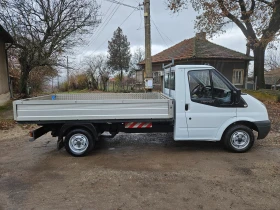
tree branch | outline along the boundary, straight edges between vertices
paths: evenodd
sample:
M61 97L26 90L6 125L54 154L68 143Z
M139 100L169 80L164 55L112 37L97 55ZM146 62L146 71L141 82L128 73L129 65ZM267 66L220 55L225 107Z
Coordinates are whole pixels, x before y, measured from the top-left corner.
M264 30L263 31L263 36L261 38L262 43L266 44L265 45L265 46L273 39L276 34L280 29L280 23L279 25L280 19L280 0L275 0L274 4L275 6L274 10L267 28Z
M246 26L249 37L248 35L247 39L251 39L256 40L257 38L254 30L251 23L250 18L251 15L255 6L255 2L256 1L252 0L251 10L250 8L251 13L248 13L246 7L244 0L238 0L241 12L241 18Z
M237 17L236 17L231 13L228 11L224 4L223 0L218 0L218 3L220 8L225 16L232 20L241 30L247 39L249 38L249 35L246 28L242 23L242 22L237 19Z
M272 8L276 7L275 6L275 3L274 2L270 2L265 0L256 0L267 5L271 7Z

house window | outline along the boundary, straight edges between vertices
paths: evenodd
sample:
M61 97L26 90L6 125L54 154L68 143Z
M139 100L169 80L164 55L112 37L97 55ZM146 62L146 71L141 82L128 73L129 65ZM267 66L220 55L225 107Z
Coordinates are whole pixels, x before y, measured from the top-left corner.
M160 72L154 72L153 74L154 84L160 84Z
M244 70L242 69L233 69L233 74L232 83L235 85L241 85L243 84L243 80Z

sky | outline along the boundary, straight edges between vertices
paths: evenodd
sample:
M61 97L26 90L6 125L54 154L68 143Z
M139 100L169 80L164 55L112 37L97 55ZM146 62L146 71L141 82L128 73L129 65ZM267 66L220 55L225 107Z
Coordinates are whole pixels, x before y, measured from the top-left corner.
M96 0L101 5L100 12L102 20L101 24L94 30L92 34L85 37L85 45L78 48L72 56L70 55L71 62L81 62L85 56L89 56L100 53L107 53L108 42L112 37L115 30L120 26L127 37L131 47L132 52L138 47L144 47L144 22L143 11L135 10L129 7L116 4L106 0ZM197 14L191 7L178 13L174 14L168 10L164 0L151 0L151 28L152 50L152 55L153 55L182 41L191 38L195 36L194 21ZM245 45L246 41L243 34L236 26L231 25L226 33L212 39L208 39L209 41L243 53L245 53L246 49ZM142 1L134 0L117 0L125 4L137 7Z

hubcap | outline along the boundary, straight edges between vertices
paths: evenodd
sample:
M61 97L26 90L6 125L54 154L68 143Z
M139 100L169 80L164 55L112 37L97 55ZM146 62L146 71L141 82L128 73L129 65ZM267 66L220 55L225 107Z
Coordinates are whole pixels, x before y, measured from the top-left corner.
M87 137L83 134L76 134L72 136L69 141L69 146L71 150L73 153L78 155L84 153L88 147L89 142Z
M248 133L244 131L240 130L236 131L231 135L231 143L233 147L240 150L240 149L244 149L245 148L249 145L250 141L250 137Z

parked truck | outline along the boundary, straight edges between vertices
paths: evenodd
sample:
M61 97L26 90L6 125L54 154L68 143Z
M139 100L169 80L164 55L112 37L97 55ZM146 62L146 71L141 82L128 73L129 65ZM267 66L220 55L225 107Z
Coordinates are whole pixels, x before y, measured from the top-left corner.
M97 93L63 94L50 95L14 101L14 119L19 123L37 124L42 127L30 132L33 141L48 132L54 137L58 137L57 145L58 149L65 147L66 151L74 156L84 156L93 150L96 141L98 141L104 132L109 132L112 138L120 132L133 133L174 132L174 141L202 140L207 141L222 141L225 147L234 152L246 152L253 146L255 138L253 130L257 132L257 139L264 139L270 131L270 123L265 105L250 95L244 94L228 81L219 71L208 65L178 65L164 70L163 93L154 92L150 93Z

